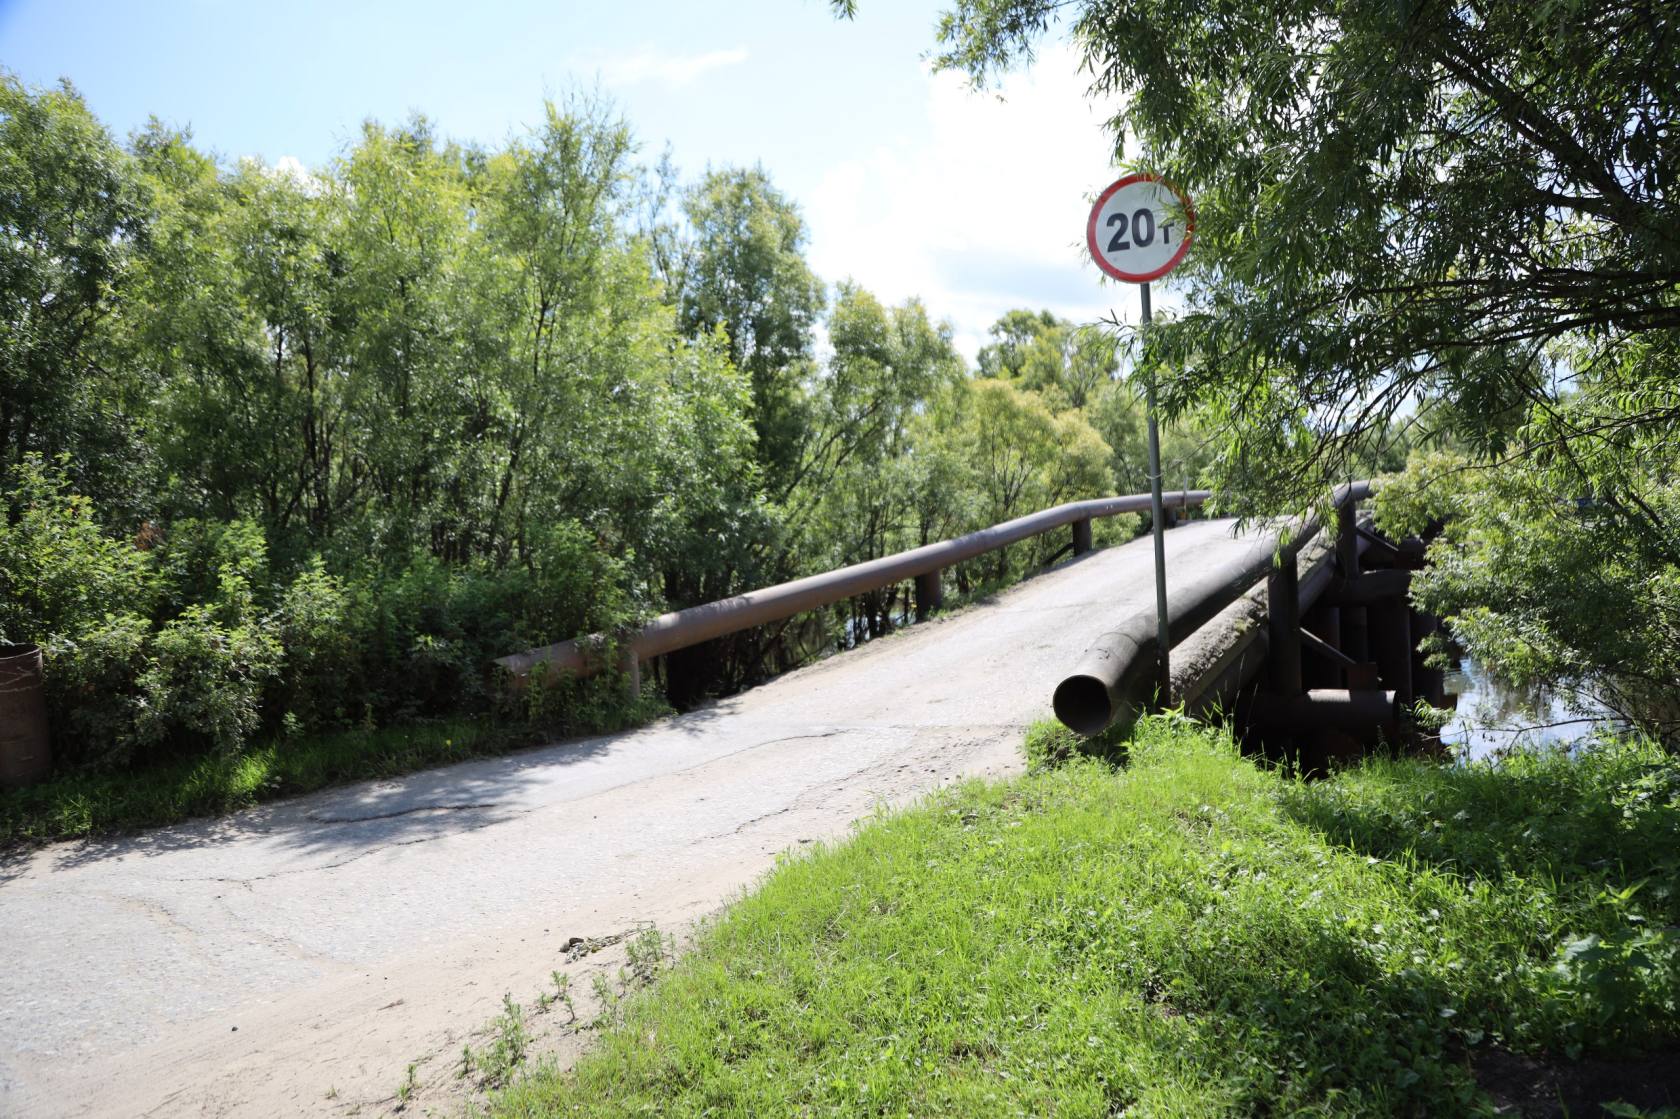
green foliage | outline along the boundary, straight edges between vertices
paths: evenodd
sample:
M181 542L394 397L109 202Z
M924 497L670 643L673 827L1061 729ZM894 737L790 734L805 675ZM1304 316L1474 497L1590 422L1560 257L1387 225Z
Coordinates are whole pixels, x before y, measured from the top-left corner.
M1496 765L1437 768L1407 762L1371 761L1328 784L1297 786L1284 801L1287 811L1338 841L1376 858L1409 860L1477 883L1512 914L1497 935L1527 949L1512 961L1463 959L1457 970L1469 989L1494 991L1477 1021L1457 1024L1523 1048L1553 1047L1575 1058L1586 1051L1660 1046L1672 1039L1680 1022L1680 942L1673 925L1679 902L1675 840L1680 837L1680 765L1653 745L1607 741L1576 756L1561 750L1516 754Z
M1379 515L1385 526L1402 531L1445 519L1444 531L1430 548L1431 566L1415 578L1412 594L1422 607L1445 618L1453 637L1485 665L1519 687L1552 689L1605 703L1649 735L1673 747L1680 746L1680 559L1663 538L1680 516L1680 491L1667 484L1630 485L1595 499L1570 500L1569 469L1539 470L1532 461L1488 468L1448 455L1414 457L1406 472L1386 482L1379 496Z
M149 613L152 597L151 566L147 554L103 532L89 500L72 492L61 466L49 464L32 454L17 465L15 485L6 496L12 515L0 521L0 637L11 642L42 642L55 634L68 634L116 606Z
M993 524L1082 494L1110 492L1113 486L1108 467L1109 449L1091 426L1075 413L1054 414L1038 396L1005 383L981 380L968 385L960 405L964 413L951 434L974 467L984 504L982 519Z
M1041 0L959 0L940 24L941 62L984 83L1030 52L1052 24L1065 18L1095 92L1124 95L1115 148L1192 192L1197 208L1196 246L1175 278L1189 287L1188 309L1146 340L1151 361L1161 361L1169 407L1206 406L1226 427L1224 470L1264 512L1284 501L1304 505L1405 425L1434 419L1402 412L1407 401L1427 400L1475 449L1499 451L1532 408L1558 400L1560 376L1625 373L1661 398L1671 391L1679 310L1673 298L1675 148L1663 140L1679 111L1680 48L1668 40L1649 50L1650 6L1601 1L1547 6L1512 0L1469 8L1316 3L1286 9L1246 2L1215 10L1193 2L1044 4ZM1669 414L1659 398L1627 411L1649 422Z
M507 992L503 1000L503 1012L491 1025L492 1037L488 1045L478 1051L464 1045L458 1072L460 1077L474 1076L482 1087L496 1087L506 1083L523 1062L530 1042L530 1033L525 1021L523 1008Z
M146 665L136 682L145 704L135 726L138 742L181 744L181 736L204 741L220 752L236 753L259 724L259 705L263 684L276 673L282 652L279 642L256 619L245 616L249 608L248 597L236 607L239 616L230 623L217 618L214 607L195 603L163 626L153 638Z
M971 784L869 824L849 840L785 861L759 889L728 911L571 1073L539 1072L497 1100L498 1115L741 1114L945 1114L1172 1115L1492 1113L1472 1071L1495 1046L1551 1061L1670 1045L1680 1031L1671 953L1680 900L1672 891L1680 816L1674 761L1643 745L1455 768L1415 761L1377 762L1310 784L1244 762L1219 734L1168 718L1140 723L1124 770L1084 761L1009 782Z
M1126 755L1126 737L1112 728L1093 737L1079 735L1054 718L1036 721L1028 727L1023 740L1023 749L1030 771L1035 773L1061 766L1082 758L1100 758L1115 764L1123 761Z
M129 496L133 481L122 476L144 458L135 441L134 421L150 378L144 368L104 361L104 337L96 328L123 304L133 253L147 233L145 194L131 163L67 81L53 90L31 91L0 69L0 181L8 185L0 195L0 343L4 390L0 394L0 484L31 454L72 457L79 476L101 496Z
M146 666L154 626L147 618L128 612L90 616L72 631L49 634L43 647L47 655L45 685L57 761L61 769L66 761L97 765L122 765L132 760L140 737L140 722L145 715L144 698L138 687L138 674Z
M1033 313L1021 310L1007 312L989 331L994 341L981 348L978 357L978 376L1000 377L1018 381L1021 387L1037 392L1065 407L1084 408L1102 387L1112 382L1119 372L1113 339L1097 326L1076 327L1073 323L1055 318L1049 311Z
M186 545L150 555L101 532L88 499L72 492L64 473L30 456L19 466L19 484L8 496L19 515L15 524L0 524L0 618L10 640L40 643L46 651L49 708L60 746L71 759L113 764L129 761L138 750L200 742L223 751L235 751L256 727L262 686L277 668L281 648L258 612L250 579L265 566L261 532L253 526L236 522L194 539L195 522L185 524Z
M792 476L806 432L799 383L811 351L811 331L824 306L824 287L810 270L802 254L808 231L795 205L773 186L762 168L710 171L688 194L683 205L693 231L693 242L679 272L679 315L684 331L692 336L721 330L727 339L731 363L748 376L752 388L753 418L761 463L776 493Z
M63 766L117 769L265 749L329 731L494 712L562 731L615 727L664 709L658 687L685 704L897 624L908 604L899 588L868 595L792 631L743 634L650 669L647 694L627 699L613 676L506 693L493 658L588 632L616 635L650 615L972 530L1043 504L1107 491L1109 451L1078 412L1113 361L1099 337L1068 334L1038 395L970 387L949 330L914 299L890 308L849 282L830 299L803 257L807 231L796 207L759 168L713 170L683 189L669 165L639 167L631 128L605 103L580 97L546 105L535 126L492 149L451 144L422 116L393 127L370 121L333 162L307 171L216 159L154 120L119 147L71 89L37 91L0 79L0 162L23 187L0 201L0 278L14 329L0 333L0 495L0 637L44 645L56 756ZM1025 549L981 574L994 583L1026 570L1041 554ZM825 307L832 354L817 355L813 334Z

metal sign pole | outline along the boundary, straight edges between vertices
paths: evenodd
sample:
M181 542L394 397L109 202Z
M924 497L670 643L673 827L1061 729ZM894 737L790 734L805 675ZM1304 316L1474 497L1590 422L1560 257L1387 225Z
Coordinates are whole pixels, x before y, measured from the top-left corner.
M1146 373L1146 415L1151 499L1157 617L1157 637L1159 649L1159 702L1163 707L1171 704L1169 652L1170 648L1164 550L1164 513L1156 399L1155 371L1151 368ZM1146 329L1152 318L1150 283L1146 281L1140 284L1142 310L1141 322Z
M1104 189L1093 203L1086 220L1086 242L1098 269L1111 278L1140 285L1142 306L1140 334L1147 334L1152 318L1150 282L1171 272L1183 259L1190 246L1196 219L1190 197L1155 174L1139 172L1123 176ZM1165 571L1163 473L1160 458L1155 370L1146 371L1146 413L1156 587L1158 662L1157 700L1163 707L1171 703L1170 640Z

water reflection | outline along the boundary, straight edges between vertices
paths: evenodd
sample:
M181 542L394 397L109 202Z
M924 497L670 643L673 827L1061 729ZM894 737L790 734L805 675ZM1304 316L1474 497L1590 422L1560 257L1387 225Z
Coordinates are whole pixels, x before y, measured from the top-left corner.
M1537 690L1520 690L1495 677L1469 657L1464 659L1460 668L1446 673L1446 693L1458 697L1453 719L1441 731L1442 740L1462 759L1473 760L1494 757L1513 748L1570 745L1589 738L1597 728L1617 726L1614 716L1592 699Z

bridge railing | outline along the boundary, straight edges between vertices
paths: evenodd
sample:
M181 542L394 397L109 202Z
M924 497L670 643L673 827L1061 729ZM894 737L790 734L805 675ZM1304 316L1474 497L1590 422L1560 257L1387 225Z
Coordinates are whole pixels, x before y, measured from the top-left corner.
M640 664L654 657L722 636L777 621L910 579L915 580L917 618L941 605L941 574L946 568L1071 524L1073 553L1079 555L1091 549L1091 520L1150 509L1150 494L1135 494L1067 503L952 539L661 615L615 644L620 665L637 680ZM615 645L606 635L595 634L500 658L496 662L521 682L536 673L585 677L609 667L602 652ZM1183 490L1164 494L1164 507L1175 511L1198 507L1212 495L1206 490Z
M1279 666L1295 663L1293 688L1285 681L1283 691L1299 691L1299 629L1302 597L1297 570L1298 553L1321 531L1316 517L1291 524L1275 541L1276 549L1259 549L1233 563L1170 587L1167 604L1169 641L1176 646L1263 580L1267 583L1269 622ZM1160 695L1159 668L1169 651L1159 647L1156 617L1152 611L1140 611L1116 620L1116 628L1099 635L1055 691L1052 706L1062 723L1080 734L1095 735L1121 721L1128 723L1149 707L1167 702L1172 697ZM1338 548L1353 545L1357 528L1353 508L1374 491L1371 482L1352 482L1335 488L1331 504L1337 515ZM1330 573L1330 566L1320 563L1309 577L1306 607L1313 605ZM1357 553L1344 560L1346 571L1357 571ZM1293 642L1293 653L1280 647Z

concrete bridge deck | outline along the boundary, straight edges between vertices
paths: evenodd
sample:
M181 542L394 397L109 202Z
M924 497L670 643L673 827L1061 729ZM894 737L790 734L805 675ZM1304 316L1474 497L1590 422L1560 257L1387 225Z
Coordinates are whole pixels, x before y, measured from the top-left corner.
M235 815L120 839L57 845L0 866L0 1115L261 1115L334 1113L389 1097L408 1063L425 1054L458 1054L464 1038L497 1013L504 990L526 999L545 986L571 937L604 937L649 921L669 930L720 907L772 866L779 851L838 835L879 804L900 805L959 777L1017 770L1022 728L1049 713L1051 691L1091 640L1124 614L1154 609L1149 540L1075 559L985 602L790 674L729 700L637 730L307 796ZM1169 578L1188 578L1273 543L1267 535L1235 536L1231 521L1191 521L1166 535Z

